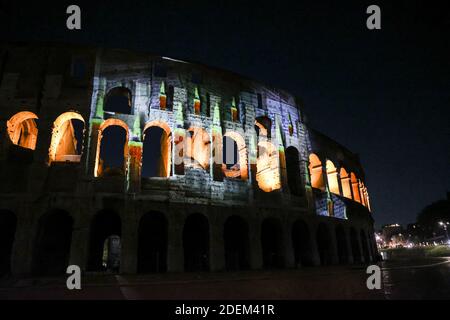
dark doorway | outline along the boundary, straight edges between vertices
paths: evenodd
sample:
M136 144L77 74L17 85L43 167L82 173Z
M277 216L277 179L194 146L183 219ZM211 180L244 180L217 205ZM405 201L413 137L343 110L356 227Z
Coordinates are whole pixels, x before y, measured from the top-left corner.
M36 276L50 276L64 274L67 268L69 260L72 235L73 220L67 212L58 210L46 214L40 218L38 226L38 232L36 237L32 273Z
M364 230L361 230L360 233L361 243L364 260L365 263L369 263L370 261L370 257L366 232L365 234Z
M339 224L336 228L336 239L337 243L338 255L339 263L342 264L346 264L349 262L348 259L349 252L348 251L347 242L347 238L345 230L343 226Z
M142 169L142 177L167 177L169 174L167 167L170 151L168 143L168 137L165 131L161 128L157 126L152 126L145 130L144 135Z
M120 241L121 233L121 221L119 215L114 212L106 210L101 211L95 216L91 225L90 236L90 246L88 264L88 271L104 271L119 272L120 268L120 259L121 245Z
M167 270L167 257L168 235L168 224L164 215L159 212L149 212L142 217L139 226L138 237L138 273L164 272Z
M4 210L0 210L0 277L11 272L11 254L15 236L17 221L15 214L12 212Z
M311 237L309 229L306 223L302 220L298 220L293 224L292 231L292 239L294 251L295 265L298 266L313 266L313 258L311 241Z
M127 138L127 133L123 127L115 125L111 125L106 128L102 133L102 138L101 138L99 166L98 171L100 176L123 176L125 173L124 149Z
M300 194L300 185L301 185L300 181L299 154L296 148L291 146L286 149L286 168L287 174L288 184L291 194L299 196Z
M262 225L261 236L261 240L263 255L263 264L264 268L268 269L277 268L283 268L285 264L284 257L283 233L281 224L279 220L274 218L268 218L263 221Z
M331 265L332 263L332 251L331 247L332 245L331 241L331 237L329 229L325 223L320 223L317 230L317 244L320 261L320 262L322 266Z
M249 268L249 249L248 226L244 219L238 216L231 216L226 221L224 227L224 236L225 258L225 265L227 270L244 270Z
M184 259L184 263L185 271L209 271L209 224L207 218L201 214L192 214L187 218L184 226L183 235Z
M351 228L350 231L350 238L352 251L353 259L354 263L361 263L361 254L360 247L356 230L353 228Z
M126 114L132 114L132 99L131 92L128 88L122 87L117 87L110 90L106 96L104 100L104 110L110 112Z

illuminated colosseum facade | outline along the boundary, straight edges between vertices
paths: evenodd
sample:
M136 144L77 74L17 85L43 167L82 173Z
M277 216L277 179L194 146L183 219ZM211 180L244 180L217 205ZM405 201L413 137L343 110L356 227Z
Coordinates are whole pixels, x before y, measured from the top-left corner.
M331 139L309 128L305 120L301 101L285 91L270 87L229 72L167 58L119 50L53 45L8 44L1 47L0 128L1 193L0 198L0 270L2 274L29 275L50 275L64 272L69 264L79 265L84 271L103 271L127 273L210 271L274 268L301 268L305 266L363 263L374 261L377 255L373 234L373 222L364 174L358 156Z

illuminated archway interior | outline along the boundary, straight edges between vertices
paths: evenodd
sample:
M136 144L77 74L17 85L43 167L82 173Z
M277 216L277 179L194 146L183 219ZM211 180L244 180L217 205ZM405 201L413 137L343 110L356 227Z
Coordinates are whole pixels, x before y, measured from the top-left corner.
M10 118L7 122L7 128L8 134L12 143L21 147L33 150L35 150L38 133L37 125L35 120L39 118L34 113L26 111L23 111L16 114Z
M260 142L258 145L258 151L259 155L257 159L257 170L256 179L258 183L258 187L262 190L266 192L270 192L281 188L281 185L279 169L279 161L277 153L273 143L267 142Z
M342 188L343 196L350 199L352 198L351 194L350 177L348 173L345 169L346 168L341 168L340 172L340 176Z
M314 154L310 154L309 159L309 168L311 180L311 186L314 188L320 189L323 191L325 190L325 186L323 177L322 168L322 164L319 158Z
M84 128L84 120L82 116L75 112L67 112L60 115L55 121L53 125L52 137L49 152L49 162L79 162L81 157Z
M337 170L335 166L332 161L328 160L327 159L326 166L328 183L330 192L337 194L340 194L339 189L339 185L338 181Z
M361 199L359 189L359 183L354 173L351 173L350 178L351 176L351 183L353 194L353 200L357 201L357 202L361 203Z

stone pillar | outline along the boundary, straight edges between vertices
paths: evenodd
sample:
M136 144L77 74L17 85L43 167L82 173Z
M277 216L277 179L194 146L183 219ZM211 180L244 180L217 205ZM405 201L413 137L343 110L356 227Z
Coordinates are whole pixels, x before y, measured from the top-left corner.
M210 248L209 252L210 260L210 271L223 271L225 268L225 261L224 238L224 223L222 219L210 217Z
M83 212L78 212L77 216L76 214L77 219L75 219L72 234L70 254L69 265L76 265L80 267L82 271L85 271L87 267L87 262L89 246L90 217Z
M330 233L331 247L330 245L331 253L331 262L334 266L335 265L339 264L339 260L338 247L336 234L335 229L334 227L329 229L333 230Z
M310 232L310 237L311 251L312 255L311 258L313 266L320 266L320 257L318 249L317 240L316 238L317 226L314 226L314 228L309 227L312 232Z
M284 256L285 254L285 266L288 268L294 268L295 266L295 257L292 239L292 228L290 228L290 224L287 224L283 233L283 241L285 249Z
M353 264L354 262L352 251L350 236L350 231L346 229L344 229L345 238L345 242L347 253L347 259L349 264Z
M88 154L85 171L90 178L96 176L98 163L97 162L97 158L99 155L99 144L101 137L100 126L103 121L102 119L95 119L95 118L91 120L89 131L89 137Z
M177 212L169 212L168 219L168 251L167 258L168 256L167 266L168 272L183 272L184 268L184 262L183 239L183 232L184 220L181 216L177 216Z
M250 264L250 268L254 270L262 269L263 265L262 255L261 234L261 221L257 220L249 223L249 235L250 255L249 260Z
M140 192L141 188L141 176L142 156L143 142L129 141L129 177L128 192L135 193Z
M340 172L340 168L336 168L337 179L338 183L339 193L341 196L344 196L342 184L341 179Z
M138 249L137 251L138 241L138 230L133 207L129 207L125 206L124 214L121 217L123 222L122 226L121 249L121 262L120 273L133 274L137 272L137 257Z

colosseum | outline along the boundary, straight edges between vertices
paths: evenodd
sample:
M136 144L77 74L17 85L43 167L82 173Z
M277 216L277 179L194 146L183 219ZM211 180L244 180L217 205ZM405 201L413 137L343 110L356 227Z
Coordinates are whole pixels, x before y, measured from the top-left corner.
M364 173L358 155L307 125L302 100L286 92L230 72L165 57L122 50L67 45L10 43L1 45L0 83L0 274L18 276L50 276L65 273L67 265L78 265L84 272L135 273L276 269L326 265L368 263L377 259L372 217Z

